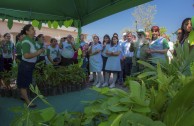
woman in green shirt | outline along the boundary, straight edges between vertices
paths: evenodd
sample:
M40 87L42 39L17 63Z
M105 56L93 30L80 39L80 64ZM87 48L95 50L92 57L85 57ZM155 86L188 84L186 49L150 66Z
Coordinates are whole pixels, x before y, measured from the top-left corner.
M24 26L23 30L21 32L22 36L24 34L25 36L22 42L22 60L20 64L19 65L18 70L17 85L20 90L21 94L21 98L25 101L28 106L32 108L37 106L34 104L29 105L30 101L27 94L27 90L32 82L32 76L34 68L38 58L37 58L40 54L44 52L44 49L39 49L36 47L36 43L33 38L35 34L35 30L33 26L31 24L27 24L29 25Z
M45 50L44 39L44 35L43 34L39 34L36 38L36 45L38 49L40 49L44 48ZM40 62L44 61L45 64L45 58L46 54L44 53L40 53L42 54L38 57L38 61L36 62Z
M22 49L22 41L24 37L20 32L16 37L16 60L20 62L21 62L22 56L21 47Z
M4 66L4 70L9 71L10 71L12 66L13 60L15 58L14 51L14 45L12 41L11 43L11 35L9 33L5 33L3 37L4 37L4 42L2 47L3 51L3 56Z
M0 41L0 72L4 72L3 71L4 66L3 68L4 61L3 63L3 58L2 53L3 55L2 43L4 42ZM0 76L0 81L1 81L1 74ZM1 83L1 82L0 82L0 83Z
M180 37L180 41L179 39L181 45L183 45L185 43L191 44L190 43L188 39L189 35L192 30L192 27L191 18L187 18L183 20L181 27L182 32L182 36ZM194 46L190 45L190 51L193 47L194 49Z

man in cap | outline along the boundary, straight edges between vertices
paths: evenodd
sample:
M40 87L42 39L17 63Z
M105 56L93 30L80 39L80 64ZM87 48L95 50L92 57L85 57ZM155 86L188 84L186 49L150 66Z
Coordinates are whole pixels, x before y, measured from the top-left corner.
M136 43L135 44L135 52L134 57L135 55L136 62L139 60L147 61L150 57L150 54L146 53L146 50L150 49L149 48L149 42L150 41L146 40L146 35L143 29L138 29L137 34L138 39ZM140 72L143 68L142 66L138 64L137 62L136 65L136 72Z

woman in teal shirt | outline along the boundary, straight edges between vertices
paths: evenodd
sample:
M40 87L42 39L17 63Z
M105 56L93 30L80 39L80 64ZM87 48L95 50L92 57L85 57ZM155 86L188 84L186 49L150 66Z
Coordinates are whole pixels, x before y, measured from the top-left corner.
M167 52L169 48L169 47L168 43L166 39L160 36L160 30L158 26L154 26L151 28L152 36L152 42L150 44L150 49L146 51L147 53L151 54L152 59L152 63L155 65L158 63L156 62L165 61L167 59L166 56Z

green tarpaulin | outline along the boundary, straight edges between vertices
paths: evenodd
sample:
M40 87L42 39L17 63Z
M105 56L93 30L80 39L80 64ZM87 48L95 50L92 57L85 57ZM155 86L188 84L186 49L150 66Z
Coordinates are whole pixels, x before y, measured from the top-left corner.
M80 20L81 22L81 26L83 26L102 18L110 15L130 8L150 1L152 0L0 0L0 18L5 19L9 19L24 20L28 21L37 20L45 23L56 21L60 23L60 21L63 21L71 19L76 20Z

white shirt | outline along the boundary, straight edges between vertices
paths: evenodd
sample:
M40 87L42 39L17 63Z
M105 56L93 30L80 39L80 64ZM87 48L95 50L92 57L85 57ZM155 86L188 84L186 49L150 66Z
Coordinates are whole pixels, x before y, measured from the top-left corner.
M134 56L134 52L130 52L130 48L132 40L131 42L125 42L122 44L122 48L123 56L128 57L133 57Z
M60 50L60 54L63 56L61 57L68 58L73 58L74 54L74 50L72 46L72 45L67 42L63 42L62 44L63 48L61 49Z

